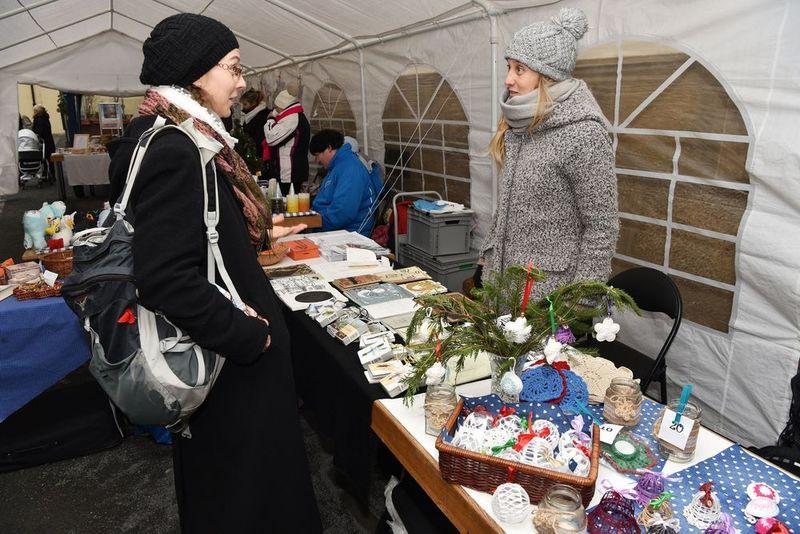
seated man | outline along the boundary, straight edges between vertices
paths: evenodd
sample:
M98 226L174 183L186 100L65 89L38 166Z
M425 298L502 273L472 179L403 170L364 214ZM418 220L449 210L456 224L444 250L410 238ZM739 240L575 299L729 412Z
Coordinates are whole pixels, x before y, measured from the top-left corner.
M382 186L379 166L374 164L370 170L354 151L349 143L345 143L343 133L333 130L322 130L311 138L309 151L315 158L316 162L326 168L327 172L311 208L322 215L322 231L343 230L354 231L369 236L373 226L376 206Z

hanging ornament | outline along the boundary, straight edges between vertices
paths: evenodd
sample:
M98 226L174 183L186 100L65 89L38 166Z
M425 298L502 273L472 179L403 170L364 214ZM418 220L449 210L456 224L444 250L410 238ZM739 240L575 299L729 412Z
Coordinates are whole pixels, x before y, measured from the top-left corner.
M532 329L532 325L529 324L524 316L520 316L512 321L509 321L502 325L505 339L511 343L520 344L526 343L530 337Z
M562 355L562 351L563 347L562 343L558 342L554 336L548 337L548 339L543 351L546 360L549 365L553 365L556 361L560 361L564 359Z
M523 389L523 383L521 378L512 371L508 371L501 376L500 389L505 396L516 399Z
M670 492L663 492L658 497L651 500L643 509L637 518L638 523L645 527L649 526L657 514L660 517L664 520L670 520L673 516L673 511L670 503L670 499L674 495Z
M509 524L518 524L529 518L532 510L529 496L523 487L518 484L510 482L499 485L493 494L491 503L492 509L495 515L501 522Z
M726 513L721 513L720 518L708 527L704 532L704 534L740 534L740 531L734 527L732 519L730 515Z
M646 528L646 534L677 534L680 532L681 528L680 520L676 517L672 517L668 519L664 519L660 514L655 513Z
M443 383L446 375L446 368L440 361L436 361L425 371L426 385L438 385Z
M611 342L615 340L620 329L620 325L614 322L614 320L610 317L606 317L602 322L594 324L595 337L599 341L604 341Z
M562 325L558 327L555 336L556 341L564 345L568 345L573 343L577 340L575 336L568 325Z

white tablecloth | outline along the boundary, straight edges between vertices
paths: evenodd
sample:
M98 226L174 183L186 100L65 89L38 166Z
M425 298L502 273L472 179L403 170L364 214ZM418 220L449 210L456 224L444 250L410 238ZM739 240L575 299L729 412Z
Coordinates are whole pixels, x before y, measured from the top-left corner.
M402 397L375 401L382 403L387 409L423 447L438 462L438 452L435 448L435 437L425 434L424 413L423 408L424 394L418 394L412 407L404 406ZM732 444L732 442L706 429L701 427L694 458L690 463L682 464L667 461L663 470L664 474L672 474L720 453ZM531 521L526 521L518 525L501 524L496 518L491 508L491 495L465 488L468 495L509 534L525 533L530 534L534 531ZM617 487L634 487L636 482L600 462L595 495L590 506L596 505L604 492L600 488L600 482L607 478ZM457 386L457 393L466 396L479 396L488 394L490 390L490 380L485 380Z
M108 175L108 170L110 162L110 156L106 153L96 153L94 154L64 154L63 168L66 185L70 186L89 185L104 185L109 184Z

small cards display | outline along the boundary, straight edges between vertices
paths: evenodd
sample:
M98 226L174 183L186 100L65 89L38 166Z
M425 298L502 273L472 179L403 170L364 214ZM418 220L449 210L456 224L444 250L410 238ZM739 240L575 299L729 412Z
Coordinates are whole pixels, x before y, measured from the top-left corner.
M369 331L368 324L358 318L347 317L339 320L328 326L327 330L330 335L341 341L344 345L348 345Z
M429 274L420 268L415 266L414 266L383 273L379 275L380 281L390 283L399 284L403 284L420 280L426 280L431 278Z
M681 450L684 450L694 425L695 421L684 415L681 417L679 422L675 423L676 413L672 410L666 408L656 437L676 447Z
M348 290L343 293L356 304L363 307L404 299L410 299L414 296L407 290L397 285L388 283L381 283Z
M430 280L423 280L407 283L400 286L407 290L415 296L413 297L419 297L447 293L448 289L443 285L436 281L428 279Z

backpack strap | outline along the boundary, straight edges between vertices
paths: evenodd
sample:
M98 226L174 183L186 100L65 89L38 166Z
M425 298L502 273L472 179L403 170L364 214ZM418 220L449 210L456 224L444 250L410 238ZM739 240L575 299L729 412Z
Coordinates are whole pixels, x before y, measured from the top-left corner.
M231 296L232 304L243 311L245 306L232 281L227 271L218 245L219 235L216 228L220 220L220 211L218 207L218 180L216 166L211 162L213 178L209 176L203 163L203 158L194 136L179 125L167 125L164 117L158 116L153 126L141 135L130 161L124 191L121 198L114 206L114 212L118 221L124 219L127 205L137 176L146 152L157 133L171 129L179 130L190 139L197 149L201 164L204 198L204 207L203 220L206 228L207 252L207 278L210 283L215 285L216 271L219 271L223 282Z

